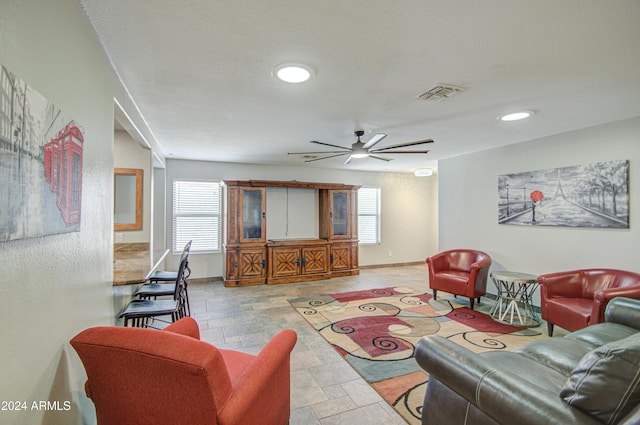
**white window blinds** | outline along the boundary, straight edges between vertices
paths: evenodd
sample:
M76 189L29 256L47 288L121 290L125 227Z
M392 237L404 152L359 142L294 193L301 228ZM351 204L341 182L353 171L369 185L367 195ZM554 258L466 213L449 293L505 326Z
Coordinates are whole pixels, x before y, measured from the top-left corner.
M219 182L207 181L193 181L173 180L173 252L180 252L188 241L192 240L191 252L208 252L220 250L221 206L221 190Z
M380 243L380 188L360 188L358 191L358 235L360 244L369 244Z

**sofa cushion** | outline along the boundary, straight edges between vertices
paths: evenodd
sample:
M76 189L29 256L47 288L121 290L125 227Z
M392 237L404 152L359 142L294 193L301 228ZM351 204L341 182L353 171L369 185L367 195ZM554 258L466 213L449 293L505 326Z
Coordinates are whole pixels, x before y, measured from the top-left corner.
M575 298L564 298L556 297L545 300L546 310L542 318L567 330L574 331L583 328L587 326L591 316L593 303L593 299Z
M564 378L562 383L564 384L566 377L570 376L576 366L585 355L596 347L595 346L580 340L572 339L566 338L548 338L531 342L515 349L512 351L544 365L562 374Z
M485 366L496 369L508 371L516 371L520 379L530 383L529 387L538 387L548 391L554 394L558 394L566 381L568 375L560 373L559 371L544 364L535 359L524 356L521 354L504 350L497 350L479 354L485 361Z
M435 273L434 276L437 280L434 286L438 288L442 288L446 287L448 291L451 291L451 293L465 293L467 287L469 282L470 276L469 272L460 271L448 270Z
M596 417L606 424L615 424L631 411L640 401L640 334L636 334L623 339L606 344L591 351L582 358L560 392L560 396L569 404Z

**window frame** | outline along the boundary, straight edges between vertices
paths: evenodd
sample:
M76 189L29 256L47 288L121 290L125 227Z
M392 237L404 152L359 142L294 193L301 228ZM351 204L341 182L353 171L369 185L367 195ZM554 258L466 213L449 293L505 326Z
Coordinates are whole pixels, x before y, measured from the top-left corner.
M358 221L358 231L359 245L372 245L381 244L381 187L362 186L358 191L358 209L357 213ZM375 213L361 213L360 209L362 204L361 199L361 190L375 190L376 193L375 198ZM375 217L375 241L362 241L360 227L364 221L360 218L365 217Z
M172 241L171 250L173 254L178 254L182 252L184 244L177 244L177 217L212 217L214 222L218 221L214 226L213 233L218 236L216 240L214 236L215 246L205 249L199 247L195 239L190 252L203 254L218 253L222 252L222 222L223 218L222 209L222 182L218 180L183 178L174 178L171 185L172 209L171 213ZM217 210L212 213L204 213L200 214L194 213L176 213L176 183L180 182L187 183L211 183L215 185L214 191L217 191L217 200L214 200L214 206L217 201Z

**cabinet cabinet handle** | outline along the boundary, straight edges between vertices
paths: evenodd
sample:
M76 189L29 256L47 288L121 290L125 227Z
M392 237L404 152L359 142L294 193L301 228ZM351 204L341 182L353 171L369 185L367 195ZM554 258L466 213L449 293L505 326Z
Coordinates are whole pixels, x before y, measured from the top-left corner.
M239 265L236 261L234 264L235 269L236 267L237 269Z
M263 259L261 262L261 263L263 270L266 266L266 259Z

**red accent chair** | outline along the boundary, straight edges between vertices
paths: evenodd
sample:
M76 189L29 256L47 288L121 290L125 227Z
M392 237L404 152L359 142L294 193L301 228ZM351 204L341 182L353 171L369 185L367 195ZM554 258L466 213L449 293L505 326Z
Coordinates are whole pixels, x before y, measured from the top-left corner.
M465 249L455 249L441 252L426 259L429 273L429 286L433 291L434 299L436 299L438 289L456 295L470 297L470 308L473 309L475 300L486 294L486 288L489 269L492 261L489 255L481 251Z
M96 327L82 331L70 341L83 363L88 377L84 390L95 405L98 425L152 425L163 424L216 425L286 425L290 416L290 354L298 337L293 330L282 330L256 355L221 349L200 340L198 325L193 318L186 316L160 331L146 328Z
M615 297L624 297L636 299L640 299L640 274L627 271L611 269L584 269L544 274L537 277L540 285L541 311L542 318L548 322L548 335L552 337L554 324L572 332L594 324L604 322L604 314L607 303Z

